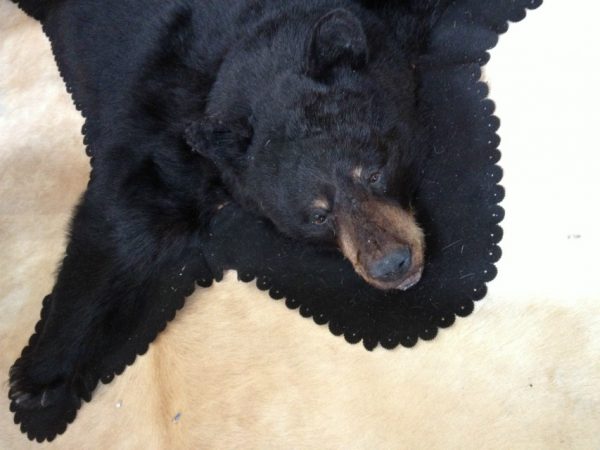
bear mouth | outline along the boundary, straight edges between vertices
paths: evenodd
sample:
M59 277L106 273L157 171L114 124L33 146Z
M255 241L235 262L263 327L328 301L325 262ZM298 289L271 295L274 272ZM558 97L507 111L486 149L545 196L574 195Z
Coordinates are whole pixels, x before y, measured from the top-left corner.
M420 280L422 276L423 271L422 267L411 274L407 277L399 284L394 289L405 291L411 288L417 284Z
M421 279L423 272L423 267L414 268L408 273L400 278L387 281L374 278L368 275L362 267L355 267L355 271L370 285L381 290L393 290L406 291L418 284Z

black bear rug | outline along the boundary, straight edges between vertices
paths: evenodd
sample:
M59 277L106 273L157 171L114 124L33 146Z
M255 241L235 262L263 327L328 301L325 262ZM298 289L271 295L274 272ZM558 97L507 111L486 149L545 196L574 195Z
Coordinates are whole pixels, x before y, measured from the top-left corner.
M281 235L267 222L230 203L224 206L214 218L199 245L172 261L172 270L156 279L147 291L152 298L127 327L136 329L123 344L104 355L96 373L82 383L80 398L88 401L98 381L109 382L135 360L165 327L198 284L205 287L221 279L225 270L234 269L243 282L256 281L257 287L319 325L326 325L335 336L343 336L350 343L362 343L369 351L380 345L387 349L414 346L418 341L435 339L439 328L451 326L457 316L465 317L473 311L474 303L486 296L486 284L496 276L495 264L501 256L499 244L502 238L503 209L498 205L505 195L500 183L499 121L494 115L494 103L488 99L488 86L481 80L482 68L490 58L487 51L496 45L499 35L507 31L508 23L523 20L527 9L537 8L543 0L454 0L435 19L427 51L420 60L420 101L427 110L432 147L420 174L420 181L414 201L418 220L426 234L426 261L421 282L407 291L384 291L373 288L356 274L352 266L340 253L293 241ZM69 90L89 123L88 113L76 94L82 87L73 85L61 58L70 58L67 66L76 71L77 55L65 55L56 44L57 31L45 23L44 30L51 40L58 65ZM51 439L66 428L66 423L72 421L81 402L71 398L64 409L65 417L54 430L29 430L30 437L43 436ZM44 319L53 305L50 295L45 301L37 332L43 329ZM23 355L36 343L38 335L34 333ZM27 422L26 413L17 413L16 422ZM38 418L41 428L46 421ZM48 416L47 423L56 423Z

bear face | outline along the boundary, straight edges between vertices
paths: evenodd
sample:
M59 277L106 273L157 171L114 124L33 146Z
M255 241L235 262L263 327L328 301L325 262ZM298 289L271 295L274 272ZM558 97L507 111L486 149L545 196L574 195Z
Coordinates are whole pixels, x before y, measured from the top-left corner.
M424 236L410 208L411 183L416 155L425 151L416 110L416 83L407 58L397 56L390 68L390 61L372 56L382 52L374 49L361 23L354 14L344 9L334 9L319 18L308 30L301 61L292 69L278 67L268 74L269 84L243 101L233 95L230 83L216 84L211 97L219 100L208 117L190 126L187 131L187 139L193 149L213 162L234 199L247 209L267 218L283 233L293 238L337 246L352 263L358 274L375 287L382 289L407 289L419 281L424 263Z

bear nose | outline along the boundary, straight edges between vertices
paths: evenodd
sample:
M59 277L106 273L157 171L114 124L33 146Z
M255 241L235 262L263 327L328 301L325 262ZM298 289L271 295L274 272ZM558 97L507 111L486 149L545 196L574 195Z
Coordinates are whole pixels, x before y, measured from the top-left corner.
M409 269L411 265L411 259L412 257L410 248L406 247L402 247L397 249L374 261L368 265L368 271L370 276L381 281L391 281L399 278L405 274Z

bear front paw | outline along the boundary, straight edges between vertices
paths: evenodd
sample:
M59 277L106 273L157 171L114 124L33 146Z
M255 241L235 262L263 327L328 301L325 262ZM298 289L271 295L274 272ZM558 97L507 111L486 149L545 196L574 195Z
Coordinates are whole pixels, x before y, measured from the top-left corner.
M59 379L47 384L36 383L27 373L26 364L20 358L10 370L10 385L9 389L10 409L14 414L14 424L20 424L21 431L27 434L28 438L40 442L45 440L52 441L58 434L62 434L66 429L67 425L74 420L78 409L81 405L81 381L75 383L75 377L69 380Z

